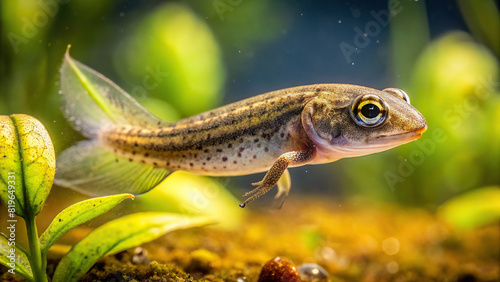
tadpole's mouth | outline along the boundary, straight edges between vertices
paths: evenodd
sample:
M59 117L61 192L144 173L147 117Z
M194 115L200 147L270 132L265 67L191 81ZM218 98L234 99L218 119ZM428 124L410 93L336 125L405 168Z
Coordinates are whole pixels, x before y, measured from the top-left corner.
M337 140L334 142L330 142L329 146L316 146L317 155L313 162L310 162L316 164L334 161L343 158L359 156L380 152L390 149L415 140L421 137L422 134L427 130L427 126L425 124L423 127L417 130L409 132L398 133L390 135L381 135L370 138L359 144L349 142L347 138L343 137L342 143Z
M370 140L370 144L382 144L401 143L401 144L413 141L420 138L422 135L427 129L427 125L426 125L420 129L415 131L402 133L391 135L381 135L374 138Z
M425 125L425 126L418 130L416 132L421 134L425 132L427 129L427 125Z

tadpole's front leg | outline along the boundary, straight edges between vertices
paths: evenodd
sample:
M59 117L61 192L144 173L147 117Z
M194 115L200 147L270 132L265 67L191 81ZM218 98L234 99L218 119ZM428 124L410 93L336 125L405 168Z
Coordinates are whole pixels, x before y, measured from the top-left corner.
M239 206L244 207L249 203L266 193L276 185L280 178L287 168L288 166L293 165L304 164L311 160L314 156L314 149L312 148L307 150L301 151L294 151L283 154L276 160L268 172L267 172L262 181L255 183L251 184L258 187L249 192L248 192L243 195L245 197L252 195Z

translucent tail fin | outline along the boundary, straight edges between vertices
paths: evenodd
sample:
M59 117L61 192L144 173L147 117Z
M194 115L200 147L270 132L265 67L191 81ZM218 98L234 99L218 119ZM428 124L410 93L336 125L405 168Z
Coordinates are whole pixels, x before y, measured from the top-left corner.
M136 162L131 162L125 158L119 157L105 148L95 141L83 141L61 153L57 159L56 184L64 187L68 187L85 194L96 196L116 194L125 192L135 194L143 193L153 188L168 176L169 172L164 169Z
M89 138L95 138L99 130L105 127L121 125L139 126L145 128L157 128L166 125L163 121L157 118L138 103L131 96L110 80L94 70L71 58L69 54L69 45L60 70L61 93L63 95L64 105L64 115L71 122L75 129L79 131L85 136Z
M82 142L68 149L58 156L55 181L57 185L68 187L86 194L96 196L127 192L128 193L143 193L153 188L162 180L168 176L169 172L161 168L156 168L147 164L132 162L116 155L100 143L97 137L101 130L126 125L151 129L166 126L164 122L153 115L144 108L122 89L101 74L71 58L68 47L60 72L61 92L64 102L64 115L72 124L74 128L92 140Z

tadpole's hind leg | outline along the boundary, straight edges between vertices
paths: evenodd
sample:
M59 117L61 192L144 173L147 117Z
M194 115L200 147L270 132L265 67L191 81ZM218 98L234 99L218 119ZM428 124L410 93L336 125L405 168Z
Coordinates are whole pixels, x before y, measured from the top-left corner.
M315 149L311 148L303 151L294 151L283 154L276 160L268 172L267 172L262 181L251 184L258 187L242 196L251 196L240 205L240 207L245 207L249 203L253 201L270 190L278 183L283 174L288 175L288 181L289 183L289 175L286 168L290 165L304 164L311 160L314 156L314 150ZM288 189L286 185L279 189L277 196L279 198L278 201L284 201L288 193L291 184L288 184ZM284 181L287 179L285 177Z
M291 186L291 179L290 174L288 169L286 169L280 178L277 184L278 190L273 202L273 209L281 209L285 201L288 196Z

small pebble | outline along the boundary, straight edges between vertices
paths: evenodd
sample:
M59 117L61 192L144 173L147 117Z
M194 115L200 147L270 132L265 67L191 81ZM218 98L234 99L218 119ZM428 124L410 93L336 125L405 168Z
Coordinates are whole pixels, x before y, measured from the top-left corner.
M325 269L318 265L313 263L307 263L300 266L299 265L298 271L302 280L302 281L317 282L325 282L329 281L328 275Z
M139 265L145 265L149 264L148 254L146 250L140 247L136 247L134 251L134 254L131 259L133 264Z
M292 263L285 259L277 257L265 263L260 273L258 281L261 282L287 281L292 282L297 282L301 281L300 275L295 267Z

